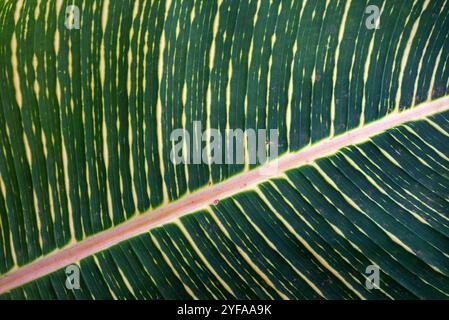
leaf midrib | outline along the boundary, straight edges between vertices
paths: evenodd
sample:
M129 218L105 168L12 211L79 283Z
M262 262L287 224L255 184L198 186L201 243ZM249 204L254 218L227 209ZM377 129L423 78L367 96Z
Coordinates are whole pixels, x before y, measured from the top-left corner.
M153 228L164 224L212 204L215 200L224 198L249 189L264 181L282 174L291 169L296 168L320 158L330 155L345 147L359 143L394 127L410 121L415 121L449 109L449 96L425 103L400 113L393 113L373 123L352 130L338 136L329 138L307 147L296 153L288 153L278 158L278 170L266 175L267 165L234 176L225 181L190 194L164 206L148 211L112 228L89 237L79 242L57 250L26 265L12 270L0 278L0 294L51 273L69 264L74 263L82 259L112 246L118 243L146 232Z

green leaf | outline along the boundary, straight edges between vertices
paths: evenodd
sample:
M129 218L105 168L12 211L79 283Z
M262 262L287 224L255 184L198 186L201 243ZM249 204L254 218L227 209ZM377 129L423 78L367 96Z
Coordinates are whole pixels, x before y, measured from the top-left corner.
M363 299L447 299L449 295L449 5L448 1L279 1L190 0L135 1L0 1L0 299ZM218 129L225 147L227 129L277 129L279 136L275 171L267 171L267 166L247 161L252 150L246 144L244 164L175 164L171 160L173 130L183 128L192 133L200 120L201 130ZM66 265L79 265L80 289L67 289ZM379 29L367 28L368 4L380 8ZM379 288L370 289L366 282L370 266L379 267ZM188 148L211 148L211 138ZM72 5L79 9L79 30L76 18Z

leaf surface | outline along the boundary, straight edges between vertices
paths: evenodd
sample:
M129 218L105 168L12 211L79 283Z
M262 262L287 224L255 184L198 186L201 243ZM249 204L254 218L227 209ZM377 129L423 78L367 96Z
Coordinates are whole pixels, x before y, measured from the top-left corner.
M231 1L61 1L0 1L0 297L6 299L121 299L128 298L357 299L449 298L449 97L449 3L445 1ZM224 147L226 129L278 129L279 165L277 172L264 176L264 167L247 161L251 151L246 144L244 164L174 164L170 158L172 130L183 128L192 134L195 121L201 121L201 130L219 129ZM67 290L64 266L75 262L80 266L81 290ZM377 291L365 287L366 268L372 264L380 267L381 286ZM380 7L380 29L366 28L368 4ZM80 10L80 29L68 29L66 7L75 4ZM209 139L190 145L191 151L211 147Z

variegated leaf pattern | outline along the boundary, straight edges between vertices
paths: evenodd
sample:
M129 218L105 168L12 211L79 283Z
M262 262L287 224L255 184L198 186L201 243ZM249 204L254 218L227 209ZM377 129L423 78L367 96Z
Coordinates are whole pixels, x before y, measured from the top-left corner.
M35 0L0 0L0 299L404 299L449 298L449 17L448 0L270 0ZM224 133L226 129L278 129L281 171L267 178L255 178L256 164L172 164L170 132L181 127L192 133L194 121L201 121L203 131L214 127ZM80 266L81 289L66 289L64 267L71 262ZM381 288L367 289L365 269L370 265L380 266ZM367 6L376 5L381 12L379 29L366 28ZM66 28L68 5L79 8L79 28ZM207 148L210 141L202 141L200 148Z

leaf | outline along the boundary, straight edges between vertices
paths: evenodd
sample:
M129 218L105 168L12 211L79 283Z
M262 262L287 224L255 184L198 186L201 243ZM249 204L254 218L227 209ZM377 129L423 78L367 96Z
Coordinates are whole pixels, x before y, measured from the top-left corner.
M449 3L442 1L369 1L380 8L380 29L366 28L368 2L358 1L128 1L41 1L37 3L8 1L0 2L0 140L0 291L2 299L154 299L158 298L207 299L383 299L448 298L449 294L449 123L448 70ZM195 120L201 122L201 131L218 128L224 142L226 129L279 129L279 154L277 171L266 174L267 167L249 163L237 164L174 164L170 159L172 130L184 128L193 133ZM65 266L75 263L80 267L80 289L67 289ZM380 288L371 290L365 285L369 266L379 266ZM80 11L79 29L67 27L67 19L76 19L72 4ZM206 138L199 147L209 149L212 142Z

